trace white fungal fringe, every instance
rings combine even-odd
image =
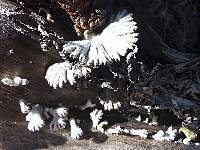
[[[35,131],[39,131],[39,129],[43,127],[45,123],[44,118],[42,116],[42,108],[38,105],[40,104],[35,104],[37,105],[34,105],[26,117],[26,121],[29,121],[28,125],[28,129],[33,132]]]
[[[67,62],[60,63],[56,63],[49,67],[46,73],[45,79],[48,81],[49,85],[53,87],[55,89],[56,89],[58,85],[61,89],[63,87],[63,83],[66,83],[67,81],[67,80],[73,85],[75,81],[72,71],[73,70],[70,70],[71,63],[70,65],[70,63],[66,61]]]
[[[121,107],[121,103],[119,102],[115,103],[113,103],[113,109],[117,110]]]
[[[102,118],[103,114],[102,110],[95,109],[94,111],[90,113],[90,117],[92,121],[94,129],[95,128],[96,128]]]
[[[72,86],[76,81],[76,78],[86,77],[89,72],[90,74],[91,70],[90,68],[78,65],[73,65],[67,61],[64,62],[60,63],[56,63],[49,67],[46,73],[45,79],[48,81],[49,85],[53,87],[55,90],[58,87],[62,88],[64,83],[65,83],[69,82]]]
[[[24,99],[20,99],[19,102],[21,110],[22,113],[25,114],[29,113],[30,112],[30,108],[27,103],[26,103]]]
[[[79,139],[83,134],[83,133],[82,129],[78,126],[77,125],[75,119],[71,118],[73,119],[70,119],[71,133],[71,138],[74,139]]]
[[[68,108],[62,106],[54,109],[53,108],[49,108],[47,107],[43,108],[38,104],[34,105],[31,110],[29,106],[25,101],[26,100],[21,99],[19,102],[21,108],[21,112],[25,114],[25,113],[29,113],[28,114],[26,117],[26,121],[29,121],[28,125],[28,129],[31,131],[37,131],[44,126],[45,121],[43,120],[45,119],[49,119],[51,114],[52,118],[53,117],[49,125],[51,130],[56,130],[65,128],[66,124],[66,121],[68,112]]]
[[[95,66],[99,65],[104,64],[118,60],[120,60],[120,56],[124,56],[126,53],[128,49],[134,49],[132,53],[136,53],[137,51],[136,45],[138,33],[135,33],[136,28],[137,30],[136,22],[133,21],[132,14],[126,12],[128,11],[124,10],[120,12],[115,16],[113,16],[111,20],[109,25],[102,31],[102,33],[89,39],[80,41],[70,41],[66,44],[63,47],[63,51],[59,53],[64,59],[66,55],[70,55],[70,57],[79,59],[79,61],[80,61],[86,65],[90,65],[92,64]]]
[[[104,108],[104,110],[108,110],[109,111],[113,110],[113,104],[111,100],[107,101],[109,102],[104,102],[104,106],[103,104]]]
[[[30,82],[26,79],[22,79],[21,77],[16,77],[13,79],[8,78],[4,78],[0,81],[4,82],[2,83],[9,86],[14,86],[14,87],[22,85],[26,85]]]
[[[104,128],[103,127],[109,123],[106,121],[102,121],[100,124],[100,120],[102,119],[103,114],[102,110],[95,109],[94,111],[90,113],[90,117],[92,121],[93,125],[93,128],[97,129],[96,130],[101,132],[104,133]]]
[[[156,134],[152,136],[155,140],[161,141],[165,140],[169,141],[173,141],[175,139],[177,131],[175,128],[173,131],[172,127],[169,127],[167,131],[165,132],[161,130],[159,130]]]
[[[118,110],[121,106],[121,103],[119,102],[114,103],[110,100],[107,102],[106,102],[102,100],[100,100],[100,104],[104,106],[104,110],[106,110],[110,111],[114,109],[114,110]]]

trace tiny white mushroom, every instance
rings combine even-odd
[[[113,110],[113,104],[111,100],[109,100],[109,101],[104,103],[104,110],[108,110],[109,111]]]
[[[25,114],[29,112],[30,112],[30,106],[29,108],[28,103],[27,105],[24,99],[20,99],[19,102],[21,110],[22,113]]]
[[[116,111],[117,110],[121,107],[121,103],[119,102],[115,103],[114,102],[113,107]]]
[[[135,121],[141,122],[142,118],[141,119],[141,115],[138,115],[138,117],[134,119],[137,120]]]
[[[27,85],[29,83],[28,79],[22,79],[21,81],[21,85]]]
[[[42,108],[38,105],[40,104],[35,104],[37,105],[34,105],[26,117],[26,121],[29,121],[28,125],[28,129],[33,132],[35,131],[39,131],[39,129],[43,127],[45,123],[45,122],[42,116]]]
[[[83,133],[82,129],[78,126],[77,125],[75,119],[71,118],[73,119],[70,119],[71,133],[71,138],[74,139],[79,139],[83,134]]]
[[[105,102],[102,100],[99,101],[101,105],[104,105]]]
[[[4,78],[1,80],[3,84],[10,86],[14,86],[15,84],[13,80],[8,78]]]
[[[100,121],[102,118],[103,114],[102,110],[95,109],[94,111],[90,113],[90,117],[92,121],[93,125],[93,128],[97,129],[96,130],[101,132],[104,133],[104,128],[102,127],[108,124],[108,123],[109,122],[105,121],[100,122]]]
[[[15,85],[13,86],[17,86],[21,84],[22,82],[22,78],[20,77],[15,77],[14,80]]]
[[[149,118],[147,118],[142,122],[144,123],[148,123],[149,122]]]
[[[57,116],[64,117],[68,114],[68,108],[64,107],[59,107],[57,108],[56,109],[56,113],[59,115]]]
[[[94,111],[90,113],[90,117],[93,123],[93,127],[96,128],[102,118],[103,114],[102,110],[95,109]]]

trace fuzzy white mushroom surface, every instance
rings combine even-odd
[[[95,109],[94,111],[90,113],[90,117],[92,121],[94,129],[95,128],[96,128],[102,118],[103,114],[102,110]]]
[[[91,70],[89,67],[86,67],[78,65],[74,65],[71,63],[67,61],[64,62],[60,63],[56,63],[50,66],[47,71],[46,74],[45,78],[48,82],[50,86],[52,86],[55,90],[58,87],[62,88],[64,83],[70,82],[69,83],[73,86],[76,81],[75,79],[77,78],[86,77],[89,72],[90,74]]]
[[[90,117],[92,121],[93,125],[93,128],[97,129],[96,130],[101,132],[104,133],[104,128],[102,128],[106,125],[108,125],[108,123],[109,122],[105,121],[100,122],[100,121],[102,118],[103,114],[102,110],[95,109],[94,111],[90,113]]]
[[[55,111],[58,115],[60,117],[65,117],[68,113],[68,111],[69,109],[65,107],[59,107],[55,109]]]
[[[121,103],[119,102],[115,103],[113,103],[113,109],[117,110],[121,107]]]
[[[99,101],[101,105],[105,106],[104,107],[104,110],[108,110],[109,111],[114,110],[118,110],[121,106],[121,102],[116,102],[116,103],[111,101],[110,99],[108,102],[107,102],[100,99],[100,101]]]
[[[82,130],[76,123],[75,119],[71,118],[73,119],[70,119],[71,133],[71,138],[74,139],[78,139],[83,135],[83,131]]]
[[[191,139],[185,138],[183,140],[183,144],[188,145],[191,143]]]
[[[35,104],[37,105],[34,105],[26,117],[26,121],[29,121],[28,125],[28,129],[33,132],[35,131],[39,131],[39,129],[43,127],[45,124],[44,117],[43,119],[42,112],[42,108],[38,105],[40,104]]]
[[[65,60],[65,56],[68,55],[73,58],[75,58],[82,62],[83,64],[88,65],[93,65],[95,66],[115,61],[120,60],[120,56],[125,56],[126,53],[128,49],[132,49],[135,54],[137,51],[136,45],[138,33],[134,33],[137,28],[136,23],[133,19],[132,14],[127,12],[128,11],[124,10],[119,12],[118,11],[117,15],[111,17],[110,22],[110,24],[103,30],[101,34],[94,36],[90,39],[88,39],[80,41],[69,41],[68,43],[63,46],[63,51],[60,52],[60,54]]]
[[[49,67],[46,73],[45,79],[48,81],[49,85],[53,87],[55,89],[59,86],[61,88],[63,87],[63,83],[66,83],[67,81],[67,80],[73,85],[75,81],[72,71],[70,68],[71,68],[71,64],[70,63],[66,61],[67,62],[60,63],[56,63]]]
[[[103,106],[104,106],[104,110],[108,110],[109,111],[113,110],[113,103],[110,99],[107,103],[106,101]]]

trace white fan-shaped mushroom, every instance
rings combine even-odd
[[[55,109],[55,110],[59,117],[65,117],[68,113],[68,111],[69,109],[65,107],[59,107]]]
[[[71,79],[69,75],[70,73],[70,66],[71,66],[69,62],[65,61],[67,62],[60,63],[56,63],[49,67],[46,73],[45,79],[47,80],[51,87],[52,86],[53,86],[55,90],[56,89],[58,85],[61,88],[63,85],[63,83],[66,83],[68,78],[68,81],[73,84],[74,80],[73,75]],[[68,77],[67,75],[68,73]]]
[[[104,128],[102,128],[106,125],[108,125],[108,121],[104,121],[100,122],[101,118],[102,120],[103,114],[102,110],[95,109],[95,110],[90,113],[90,117],[92,121],[93,125],[93,128],[97,129],[96,130],[101,132],[104,133]]]
[[[111,22],[102,32],[102,33],[96,36],[94,36],[90,39],[79,41],[71,41],[66,44],[63,47],[63,51],[59,53],[64,59],[67,54],[73,58],[76,58],[83,63],[87,65],[89,65],[93,64],[94,66],[108,63],[113,61],[120,60],[120,56],[124,56],[126,53],[128,49],[134,49],[134,53],[138,52],[137,51],[135,43],[137,42],[138,38],[137,39],[138,33],[133,32],[137,29],[136,22],[133,21],[132,14],[126,12],[128,11],[124,10],[120,12],[114,17],[112,17]]]
[[[102,118],[103,114],[102,110],[95,109],[94,111],[90,113],[90,117],[93,123],[93,127],[96,128]]]
[[[75,139],[79,139],[83,134],[83,133],[82,129],[78,126],[77,125],[75,119],[71,118],[73,119],[70,119],[71,133],[71,138]]]
[[[30,112],[30,108],[28,104],[26,103],[24,99],[20,99],[19,102],[21,110],[22,113],[25,114]]]
[[[43,127],[45,122],[43,117],[42,116],[42,108],[38,105],[40,104],[35,104],[37,105],[34,105],[26,117],[26,121],[29,121],[28,125],[28,129],[33,132],[35,131],[39,131],[39,129]]]
[[[89,72],[90,74],[91,70],[89,67],[82,66],[78,64],[76,65],[72,65],[74,64],[67,62],[69,61],[67,61],[60,63],[56,63],[49,67],[46,73],[45,79],[47,80],[50,86],[54,87],[55,90],[58,87],[62,88],[64,83],[70,82],[69,83],[72,85],[76,82],[75,79],[76,78],[86,77]]]

